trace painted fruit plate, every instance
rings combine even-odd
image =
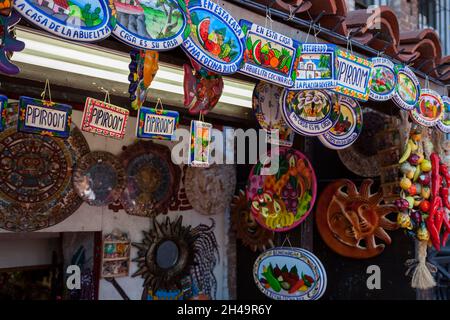
[[[317,300],[322,296],[326,288],[327,279],[326,272],[321,262],[311,253],[306,250],[300,248],[282,247],[277,247],[266,251],[259,256],[255,262],[253,272],[255,282],[261,292],[271,299],[280,300]]]
[[[448,96],[444,96],[443,95],[442,100],[444,104],[444,113],[442,119],[438,121],[437,125],[438,129],[445,133],[450,133],[450,99]]]
[[[380,101],[385,101],[391,99],[395,93],[396,81],[396,76],[393,62],[386,58],[378,57],[370,59],[374,64],[371,77],[372,79],[369,96],[371,100]]]
[[[406,66],[396,65],[395,69],[397,81],[394,94],[392,98],[396,105],[401,108],[405,110],[412,110],[418,102],[421,92],[420,84],[418,79],[412,70]]]
[[[436,91],[428,89],[422,89],[418,103],[415,106],[410,112],[411,116],[415,122],[422,126],[429,127],[435,126],[442,118],[444,114],[444,103],[440,95]]]
[[[250,174],[246,191],[246,197],[250,204],[252,214],[256,221],[263,227],[271,231],[280,232],[291,230],[300,224],[308,215],[312,209],[316,197],[317,189],[317,185],[315,173],[309,161],[301,152],[290,148],[280,147],[278,157],[274,153],[273,160],[271,156],[264,162],[258,162],[252,169]],[[276,166],[276,163],[271,164],[274,159],[278,160],[278,169],[276,173],[271,175],[263,174],[271,167]]]

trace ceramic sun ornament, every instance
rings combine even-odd
[[[14,52],[22,51],[25,46],[24,42],[17,40],[13,34],[11,30],[20,20],[20,16],[16,11],[11,12],[11,0],[0,3],[4,7],[0,7],[1,11],[0,16],[0,72],[9,75],[14,75],[19,73],[20,69],[9,60]]]

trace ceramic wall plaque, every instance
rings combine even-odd
[[[111,11],[111,25],[113,35],[130,46],[148,50],[163,51],[169,50],[181,45],[184,40],[190,34],[190,28],[186,28],[187,24],[186,5],[185,0],[108,0]]]
[[[210,148],[212,133],[212,124],[200,121],[191,120],[191,126],[190,130],[191,134],[191,140],[189,157],[188,162],[190,166],[199,167],[205,167],[209,166],[210,156]]]
[[[254,263],[253,273],[255,282],[260,291],[270,298],[277,300],[317,300],[322,296],[326,289],[327,281],[327,276],[323,265],[317,257],[310,252],[301,248],[281,247],[278,247],[268,250],[261,254]]]
[[[380,57],[376,57],[371,59],[373,63],[372,74],[372,82],[370,88],[370,99],[376,101],[385,101],[391,99],[395,93],[396,81],[395,67],[392,61],[388,59]]]
[[[176,137],[175,130],[177,129],[179,120],[179,113],[175,111],[167,110],[163,110],[142,106],[139,110],[137,123],[136,134],[138,138],[154,139],[174,141]]]
[[[85,104],[82,121],[82,130],[85,131],[117,139],[124,139],[126,127],[129,115],[129,110],[114,105],[101,100],[99,100],[92,98],[87,98]]]
[[[335,56],[336,46],[333,44],[303,43],[297,48],[296,75],[295,85],[293,89],[297,90],[316,89],[330,89],[335,88],[337,84],[336,75],[336,61]]]
[[[397,105],[399,107],[405,110],[412,110],[415,106],[419,100],[421,90],[419,81],[415,74],[407,66],[397,65],[395,67],[397,82],[395,89],[395,92],[392,99]]]
[[[253,167],[249,176],[246,192],[247,199],[250,204],[250,209],[253,216],[258,223],[263,227],[271,231],[282,232],[293,229],[306,219],[312,208],[315,200],[317,189],[316,177],[313,169],[308,159],[301,153],[294,149],[280,147],[278,159],[279,167],[275,175],[263,175],[261,170],[270,164],[270,159],[263,163],[259,162]]]
[[[294,63],[296,59],[296,48],[299,44],[291,38],[288,37],[264,27],[255,24],[246,20],[240,20],[240,24],[244,34],[246,35],[245,42],[244,60],[240,72],[244,73],[263,80],[269,82],[286,87],[292,87],[294,84],[295,76]]]
[[[333,89],[336,93],[348,96],[362,101],[366,101],[369,99],[369,95],[371,84],[371,74],[373,63],[369,60],[352,54],[346,51],[340,50],[336,50],[337,62],[337,86]]]
[[[243,56],[244,48],[244,34],[238,22],[226,10],[216,3],[209,0],[190,0],[188,5],[191,21],[191,32],[189,36],[182,44],[182,48],[191,58],[211,71],[221,74],[232,74],[239,70]]]
[[[431,127],[436,125],[443,117],[445,108],[444,103],[440,95],[436,91],[428,89],[422,89],[418,103],[415,106],[410,112],[412,119],[417,123],[423,126],[427,127]]]
[[[86,42],[98,41],[104,39],[110,35],[111,29],[109,25],[110,15],[107,0],[15,0],[14,7],[24,18],[41,28],[60,37],[71,40]]]
[[[72,113],[72,107],[65,104],[61,104],[49,101],[36,99],[22,96],[19,100],[18,130],[23,132],[39,134],[63,138],[69,138]]]
[[[444,96],[443,95],[442,100],[444,104],[444,112],[442,118],[442,119],[437,122],[437,126],[442,132],[446,133],[450,133],[450,99],[448,96]]]
[[[308,136],[316,136],[324,133],[331,129],[338,119],[340,111],[336,96],[334,93],[323,90],[313,90],[291,91],[285,89],[282,94],[281,99],[281,111],[285,121],[296,133]]]
[[[142,106],[146,99],[149,87],[154,79],[159,68],[159,52],[157,51],[132,49],[130,53],[131,61],[128,68],[130,72],[128,78],[130,83],[128,88],[128,92],[130,95],[131,105],[132,109],[137,110]]]
[[[18,74],[20,72],[20,68],[11,62],[11,58],[15,52],[22,51],[26,45],[23,41],[17,40],[14,30],[14,26],[21,20],[21,15],[14,11],[11,12],[11,7],[7,9],[3,9],[10,13],[4,15],[0,14],[0,36],[2,40],[0,47],[0,72],[5,74],[12,75]],[[13,1],[9,0],[4,1],[9,3],[7,5],[11,6],[12,4]]]
[[[339,101],[340,113],[339,118],[335,125],[327,132],[319,137],[320,141],[327,147],[333,149],[344,149],[354,143],[362,131],[363,117],[361,108],[358,102],[354,99],[344,96],[339,96]]]
[[[285,122],[282,116],[280,106],[280,99],[283,88],[266,82],[261,81],[254,87],[252,105],[254,114],[260,126],[268,132],[268,143],[272,143],[288,147],[292,146],[294,138],[294,134],[292,130]],[[276,141],[272,141],[270,133],[273,130],[278,130],[279,137]]]
[[[6,119],[8,99],[6,96],[2,95],[0,95],[0,132],[4,130],[6,126]]]

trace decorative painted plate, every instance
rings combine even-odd
[[[336,95],[330,92],[323,90],[314,90],[292,91],[284,89],[281,98],[281,108],[283,117],[285,121],[296,133],[308,136],[315,136],[323,134],[332,128],[339,118],[340,110]]]
[[[396,81],[395,67],[393,62],[388,59],[380,57],[375,57],[371,59],[374,65],[372,69],[372,74],[371,76],[372,80],[370,88],[370,99],[377,101],[385,101],[391,99],[395,93]]]
[[[444,114],[444,103],[440,95],[436,91],[428,89],[422,89],[419,100],[415,107],[409,112],[413,120],[420,125],[427,127],[431,127],[437,124],[442,118]]]
[[[246,195],[251,207],[251,212],[256,221],[265,228],[272,231],[281,232],[287,231],[296,227],[307,217],[313,206],[316,197],[317,189],[317,185],[315,173],[308,159],[300,152],[294,149],[280,147],[278,157],[275,153],[272,160],[271,154],[265,163],[258,162],[251,170],[246,190]],[[270,166],[276,166],[274,159],[278,161],[278,169],[275,175],[264,175],[262,170],[269,170]]]
[[[442,96],[442,100],[444,104],[444,112],[442,118],[442,119],[437,122],[437,126],[442,132],[446,133],[450,133],[450,98],[447,96]]]
[[[110,14],[107,0],[19,0],[15,0],[14,7],[21,15],[32,23],[45,30],[58,36],[66,39],[87,42],[99,41],[106,38],[110,35],[111,31],[109,24]]]
[[[14,123],[0,134],[0,228],[15,232],[28,232],[46,228],[59,223],[75,212],[82,205],[82,200],[75,191],[72,184],[72,167],[76,165],[81,157],[89,152],[89,147],[81,132],[77,127],[73,128],[69,139],[63,139],[17,132],[15,126],[18,124]]]
[[[171,159],[170,150],[166,146],[154,143],[151,141],[139,141],[134,144],[126,147],[120,156],[121,161],[125,168],[126,176],[126,185],[121,197],[121,202],[126,212],[131,215],[153,217],[159,214],[166,214],[170,203],[173,197],[177,195],[180,179],[181,172],[180,168],[172,163]]]
[[[362,123],[363,117],[361,108],[358,102],[354,99],[343,96],[339,96],[340,117],[334,126],[327,132],[319,137],[319,140],[327,147],[333,149],[344,149],[354,143],[359,136],[362,130]]]
[[[327,279],[326,272],[321,262],[312,253],[300,248],[279,247],[270,249],[260,255],[255,262],[253,270],[254,280],[260,291],[270,298],[278,300],[317,300],[322,296],[326,288]]]
[[[258,122],[261,127],[268,132],[268,138],[270,138],[270,134],[272,130],[278,130],[279,138],[277,141],[271,141],[271,138],[268,142],[270,142],[289,147],[293,145],[294,134],[291,128],[287,126],[282,116],[280,108],[280,98],[283,88],[278,86],[273,85],[266,82],[260,81],[255,87],[253,93],[253,111]]]
[[[82,199],[90,205],[97,206],[104,206],[119,199],[122,192],[125,186],[125,171],[122,164],[116,156],[108,152],[101,151],[97,151],[86,154],[79,162],[74,171],[73,183],[75,191]]]
[[[184,0],[133,0],[129,1],[113,0],[108,0],[111,11],[111,25],[113,35],[130,46],[148,50],[163,51],[169,50],[181,45],[190,33],[190,28],[186,28],[187,24],[186,4]]]
[[[191,58],[211,71],[221,74],[232,74],[239,70],[243,56],[244,48],[244,34],[238,22],[223,8],[214,2],[207,0],[190,0],[188,6],[191,22],[191,32],[189,36],[183,43],[181,47]]]
[[[406,66],[396,65],[394,69],[396,74],[397,82],[395,89],[395,92],[392,99],[399,107],[405,110],[412,110],[415,106],[419,100],[421,90],[419,80],[411,70]]]

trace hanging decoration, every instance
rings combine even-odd
[[[26,19],[30,22],[47,31],[60,37],[70,40],[85,42],[92,42],[101,40],[106,38],[110,35],[111,31],[109,24],[110,16],[107,0],[80,0],[76,2],[72,2],[65,0],[61,0],[56,3],[52,1],[36,0],[14,0],[14,8]]]
[[[338,254],[346,257],[358,259],[367,259],[379,255],[385,249],[385,244],[377,243],[376,238],[380,239],[387,244],[391,244],[391,239],[385,230],[396,230],[399,226],[385,217],[390,213],[396,212],[397,208],[393,205],[383,204],[383,194],[381,190],[376,193],[372,193],[370,188],[374,181],[369,179],[363,180],[359,192],[356,186],[352,181],[345,179],[341,179],[329,184],[324,190],[319,198],[316,213],[316,222],[319,233],[326,244],[334,251]]]
[[[260,26],[246,20],[240,20],[240,25],[245,36],[245,47],[243,63],[239,71],[243,73],[259,79],[285,87],[293,87],[296,75],[294,65],[296,61],[296,51],[298,43],[292,39],[267,28]]]
[[[279,150],[279,168],[275,175],[263,175],[261,170],[270,165],[270,157],[264,162],[258,162],[251,170],[246,191],[247,200],[249,201],[251,212],[256,221],[263,227],[271,231],[282,232],[290,230],[294,228],[304,221],[312,209],[316,197],[317,185],[315,174],[313,169],[308,159],[301,153],[298,150],[281,147]]]
[[[109,94],[107,91],[105,101],[98,100],[93,98],[87,98],[85,104],[82,120],[82,131],[103,135],[104,136],[122,140],[124,138],[130,110],[116,106],[110,103]]]
[[[407,66],[397,65],[396,64],[395,69],[397,83],[395,88],[395,92],[392,99],[397,105],[399,107],[405,110],[411,110],[415,107],[419,100],[421,90],[419,81],[415,74]]]
[[[175,130],[177,129],[179,121],[179,114],[177,111],[165,110],[160,99],[158,98],[155,108],[151,108],[142,106],[139,108],[137,120],[136,136],[139,138],[151,139],[166,140],[172,141],[176,139],[176,135]]]
[[[286,123],[298,134],[309,136],[315,136],[323,134],[332,128],[339,118],[340,110],[336,95],[330,92],[323,90],[312,90],[292,91],[284,89],[281,98],[281,108],[283,117]]]
[[[185,189],[187,198],[194,209],[201,214],[206,215],[224,214],[232,199],[235,190],[236,182],[236,168],[232,165],[212,165],[206,168],[202,168],[190,167],[186,168],[185,183]]]
[[[12,123],[7,129],[0,134],[0,161],[1,165],[0,170],[0,228],[15,232],[29,232],[47,228],[59,223],[68,217],[78,209],[82,203],[82,199],[78,197],[72,185],[72,168],[77,165],[80,158],[89,152],[89,147],[81,132],[77,127],[73,128],[69,139],[60,139],[48,136],[28,134],[16,131],[16,123]]]
[[[74,171],[73,178],[73,185],[76,192],[84,201],[93,206],[105,206],[118,200],[125,186],[125,171],[122,164],[116,156],[108,152],[100,151],[96,151],[87,154],[80,159]]]
[[[217,283],[213,272],[219,257],[217,243],[214,233],[215,224],[213,219],[211,226],[201,224],[194,228],[182,225],[182,216],[178,216],[175,221],[171,221],[168,217],[161,223],[152,218],[152,229],[144,233],[143,243],[132,243],[138,250],[138,257],[132,260],[138,264],[138,269],[131,277],[142,276],[144,279],[144,297],[147,297],[149,290],[153,293],[160,291],[181,291],[184,282],[192,282],[205,294],[214,299],[217,287]],[[190,277],[192,280],[185,279]]]
[[[336,46],[333,44],[311,43],[303,43],[298,46],[296,63],[296,81],[293,89],[300,90],[323,89],[331,89],[335,88],[337,84],[336,76],[336,60],[335,56]]]
[[[0,95],[0,132],[4,130],[6,127],[7,108],[8,103],[8,99],[6,96],[2,95]]]
[[[24,42],[17,40],[13,31],[12,30],[15,25],[20,21],[20,16],[16,11],[11,11],[13,0],[8,0],[7,4],[5,0],[4,6],[0,15],[0,72],[9,75],[14,75],[19,73],[20,71],[19,67],[12,63],[10,60],[14,52],[18,52],[23,50],[25,46]]]
[[[372,80],[371,75],[373,64],[371,61],[342,50],[336,50],[337,64],[337,86],[332,90],[339,94],[344,95],[363,101],[367,101],[369,98],[370,89],[372,84]]]
[[[395,93],[396,84],[397,80],[396,79],[395,68],[394,63],[390,60],[386,58],[379,57],[375,57],[371,59],[373,64],[370,91],[370,99],[376,101],[386,101],[392,98]]]
[[[130,259],[131,243],[127,234],[116,229],[112,233],[105,235],[103,241],[101,276],[103,278],[107,278],[128,277],[130,266]]]
[[[140,140],[132,145],[126,147],[120,156],[121,161],[125,168],[126,176],[126,184],[121,196],[121,203],[124,209],[128,214],[140,216],[153,217],[159,214],[166,214],[168,210],[169,205],[178,192],[180,176],[181,175],[180,168],[172,163],[170,151],[168,147],[148,141],[144,141]]]
[[[129,65],[129,69],[130,73],[128,78],[130,83],[128,92],[130,93],[131,106],[133,110],[138,110],[143,104],[145,102],[148,90],[159,68],[158,61],[159,63],[159,54],[157,51],[143,50],[136,50],[134,49],[130,51],[131,61]]]
[[[322,296],[326,289],[327,279],[325,268],[318,258],[310,252],[304,249],[287,247],[277,247],[268,250],[261,254],[254,263],[253,273],[255,282],[259,290],[271,299],[282,300],[318,300]]]
[[[253,111],[258,122],[262,129],[266,130],[268,134],[267,137],[267,142],[289,147],[291,147],[294,139],[294,134],[291,129],[285,122],[282,116],[280,108],[280,98],[283,88],[261,81],[254,87],[252,102]],[[279,137],[277,141],[272,141],[272,138],[270,134],[272,130],[278,130],[278,135]]]
[[[190,0],[188,6],[190,17],[191,32],[189,36],[183,43],[181,47],[191,59],[213,72],[220,74],[230,74],[235,73],[239,70],[243,56],[244,48],[244,39],[245,35],[238,23],[227,11],[216,3],[209,0]]]
[[[439,120],[436,125],[438,129],[445,133],[450,133],[450,98],[447,96],[442,96],[443,106],[444,104],[442,119]]]
[[[222,94],[224,83],[221,75],[209,71],[193,60],[190,59],[192,67],[188,64],[184,64],[184,82],[183,86],[184,90],[184,106],[188,107],[191,114],[201,114],[205,115],[216,106]]]
[[[319,140],[327,147],[333,149],[345,149],[354,143],[358,138],[362,130],[363,120],[363,114],[359,103],[354,99],[344,96],[339,96],[338,100],[340,111],[339,119],[333,127],[327,132],[319,137]]]
[[[210,159],[210,147],[212,135],[212,124],[201,121],[192,120],[190,129],[191,135],[191,141],[189,151],[188,165],[195,167],[208,167]]]
[[[412,119],[417,123],[423,126],[427,127],[431,127],[436,125],[443,117],[445,108],[444,103],[440,95],[436,91],[426,88],[421,90],[420,97],[417,103],[414,107],[410,112]]]
[[[173,49],[182,44],[189,34],[191,29],[187,27],[188,14],[185,0],[142,0],[129,2],[117,0],[108,0],[111,13],[110,23],[112,30],[112,34],[121,41],[131,46],[147,50],[164,51]]]
[[[250,211],[249,205],[244,191],[239,189],[238,195],[234,196],[231,206],[231,217],[233,229],[236,231],[237,238],[241,240],[244,246],[248,247],[253,251],[264,251],[267,249],[274,247],[274,233],[260,226],[256,221]]]

